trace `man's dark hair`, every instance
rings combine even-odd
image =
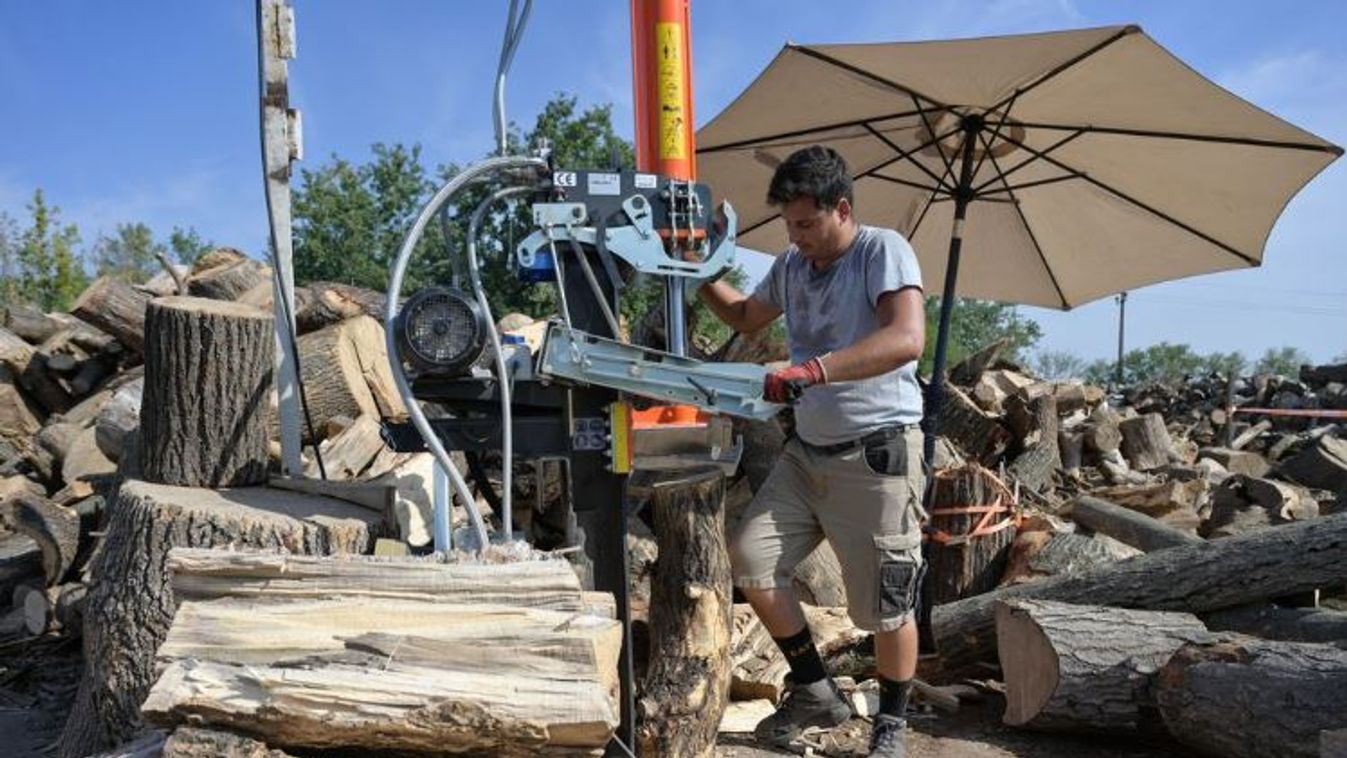
[[[854,205],[852,180],[845,161],[838,152],[828,147],[814,145],[794,152],[776,168],[768,190],[767,199],[773,205],[784,205],[800,198],[807,197],[813,198],[819,208],[829,210],[834,209],[843,198]]]

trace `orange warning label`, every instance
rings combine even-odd
[[[683,159],[687,157],[687,116],[685,112],[684,61],[682,46],[682,27],[679,23],[661,22],[656,24],[656,39],[658,47],[656,84],[658,89],[659,119],[659,154],[661,159]]]

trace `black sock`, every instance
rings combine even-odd
[[[809,684],[825,678],[827,674],[822,660],[807,626],[798,633],[788,638],[773,638],[785,657],[790,667],[792,680],[798,684]]]
[[[880,687],[880,713],[901,718],[904,717],[913,686],[913,679],[899,681],[891,680],[881,675],[879,679]]]

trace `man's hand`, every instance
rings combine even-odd
[[[779,403],[795,403],[806,388],[814,384],[827,384],[827,375],[820,358],[816,357],[802,363],[769,373],[764,379],[763,397],[770,402]]]

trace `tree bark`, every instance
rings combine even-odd
[[[80,531],[79,515],[72,510],[53,503],[45,498],[26,496],[19,496],[9,503],[9,519],[14,530],[27,535],[38,545],[42,555],[42,567],[46,587],[59,584],[72,565],[79,545]]]
[[[253,288],[268,281],[271,271],[269,267],[251,258],[243,257],[233,262],[194,274],[187,280],[188,294],[197,297],[219,300],[234,301]]]
[[[950,666],[990,659],[994,654],[994,605],[997,600],[1022,597],[1155,610],[1176,610],[1200,613],[1337,584],[1342,582],[1342,566],[1347,560],[1347,513],[1311,521],[1288,524],[1218,541],[1170,548],[1094,569],[1075,576],[1058,577],[1000,589],[933,609],[933,634],[942,660]]]
[[[1347,727],[1347,649],[1321,644],[1265,641],[1252,638],[1186,644],[1178,650],[1157,675],[1156,696],[1163,719],[1170,732],[1180,741],[1204,753],[1225,758],[1260,758],[1266,756],[1319,756],[1320,732]]]
[[[35,349],[21,338],[5,329],[0,329],[0,367],[6,368],[26,393],[49,413],[63,413],[69,410],[74,402],[68,391],[47,373],[43,358]]]
[[[1148,471],[1164,467],[1169,464],[1174,456],[1173,442],[1166,428],[1163,417],[1158,413],[1150,413],[1125,420],[1118,425],[1122,436],[1121,451],[1134,469],[1141,471]]]
[[[123,280],[109,275],[98,279],[87,287],[71,307],[71,313],[113,337],[132,352],[138,354],[143,353],[146,328],[146,308],[152,297],[149,293],[142,292]]]
[[[1155,518],[1094,497],[1081,496],[1073,503],[1070,515],[1073,521],[1094,531],[1107,535],[1146,552],[1172,547],[1202,542],[1201,538],[1191,533],[1177,529]]]
[[[1274,605],[1250,605],[1221,610],[1204,615],[1203,620],[1212,631],[1230,631],[1270,640],[1335,644],[1341,647],[1347,647],[1347,612],[1320,608],[1286,608]]]
[[[268,464],[267,412],[274,357],[273,319],[270,314],[237,304],[191,297],[170,297],[153,300],[148,309],[144,398],[141,408],[141,469],[145,480],[182,486],[225,487],[264,483]]]
[[[724,480],[718,469],[701,469],[683,477],[654,484],[652,499],[659,556],[652,579],[650,661],[637,706],[639,716],[637,740],[642,755],[676,758],[706,755],[715,745],[718,725],[728,701],[732,667],[731,645],[732,597],[730,568],[724,536],[723,515]]]
[[[330,419],[341,416],[353,419],[365,414],[375,418],[404,418],[406,410],[393,382],[382,326],[372,318],[362,315],[300,337],[298,346],[302,361],[301,368],[309,412],[315,429],[323,429]]]
[[[65,758],[77,758],[129,739],[140,726],[139,708],[153,680],[153,658],[168,630],[175,606],[167,565],[169,548],[237,546],[287,550],[301,554],[364,553],[378,534],[378,515],[344,502],[266,489],[238,489],[221,492],[129,481],[119,487],[99,556],[92,565],[93,578],[84,612],[85,673],[57,750]]]
[[[1036,600],[1018,599],[998,603],[995,609],[998,651],[1006,687],[1007,708],[1003,719],[1007,724],[1051,731],[1128,732],[1160,726],[1148,689],[1151,677],[1183,643],[1206,639],[1209,635],[1202,623],[1192,614],[1128,610]]]
[[[295,317],[299,334],[305,334],[347,319],[365,315],[382,321],[386,299],[385,293],[345,284],[330,282],[313,282],[296,292],[297,303]]]
[[[1057,441],[1058,421],[1056,401],[1052,394],[1044,394],[1022,403],[1016,395],[1007,400],[1008,418],[1021,420],[1017,426],[1024,449],[1009,466],[1008,473],[1027,487],[1037,492],[1042,492],[1051,486],[1055,473],[1062,465]]]
[[[942,407],[940,423],[940,434],[955,444],[958,448],[972,459],[987,466],[995,465],[1010,439],[1010,434],[997,420],[981,409],[958,386],[946,385],[945,403]]]
[[[992,532],[975,536],[971,534],[985,518],[989,527],[995,527],[1014,517],[1010,493],[992,472],[974,462],[957,468],[939,471],[933,475],[929,522],[932,535],[927,551],[928,572],[925,584],[929,589],[929,601],[938,604],[989,591],[997,586],[1005,570],[1016,531],[1015,525],[1006,526]],[[998,508],[1005,508],[1004,512],[959,512],[971,509]]]

